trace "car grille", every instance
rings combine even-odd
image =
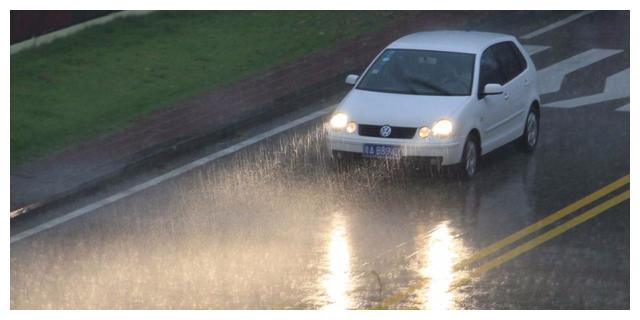
[[[416,132],[417,128],[405,127],[395,127],[391,126],[391,134],[384,138],[389,138],[410,139],[414,137]],[[363,136],[376,137],[382,137],[380,134],[380,128],[383,126],[377,125],[370,125],[362,124],[358,126],[358,131],[359,135]]]

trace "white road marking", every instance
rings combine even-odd
[[[57,226],[68,221],[118,201],[131,195],[159,184],[217,159],[233,153],[270,137],[315,119],[325,115],[332,111],[335,108],[332,106],[305,116],[252,137],[232,146],[199,159],[135,186],[125,191],[120,192],[94,203],[68,213],[20,233],[10,238],[11,244]]]
[[[618,53],[622,52],[622,50],[610,49],[599,49],[591,49],[554,64],[548,67],[538,71],[540,94],[546,94],[556,92],[560,90],[563,81],[566,75],[580,69]]]
[[[576,20],[580,18],[589,14],[593,13],[595,11],[583,11],[578,13],[577,13],[567,17],[561,20],[556,22],[534,31],[519,38],[527,40],[535,37],[560,27]]]
[[[558,101],[547,103],[545,103],[545,107],[564,108],[572,108],[623,98],[630,96],[630,69],[626,69],[608,77],[607,76],[604,91],[600,93],[581,97]]]
[[[628,102],[627,104],[623,106],[616,109],[615,111],[625,112],[629,112],[630,108],[630,104]]]
[[[530,56],[532,56],[538,53],[546,50],[550,48],[550,46],[536,45],[523,45],[524,48]]]

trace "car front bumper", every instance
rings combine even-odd
[[[440,165],[450,165],[459,163],[461,159],[463,143],[461,143],[455,139],[451,139],[446,142],[435,142],[435,138],[431,137],[424,139],[419,138],[407,139],[382,138],[361,136],[356,134],[336,133],[330,131],[327,136],[327,145],[329,152],[338,151],[362,154],[364,146],[364,144],[375,144],[380,145],[399,146],[401,157],[414,157],[437,158],[441,159]]]

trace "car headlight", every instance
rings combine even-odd
[[[349,133],[353,133],[355,132],[357,128],[357,124],[354,122],[349,122],[346,126],[346,131]]]
[[[453,127],[452,122],[448,120],[440,120],[434,125],[432,130],[435,136],[444,137],[446,137],[450,135],[452,131]]]
[[[426,127],[421,127],[418,132],[419,137],[423,138],[427,138],[431,132],[430,128]]]
[[[344,129],[347,125],[348,121],[348,117],[346,114],[342,113],[336,113],[330,120],[330,124],[333,129]]]

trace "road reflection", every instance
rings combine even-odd
[[[428,234],[425,234],[426,226],[419,224],[418,226],[417,239],[418,253],[417,257],[422,267],[419,272],[421,277],[426,278],[426,286],[421,289],[418,293],[418,307],[422,309],[432,309],[439,310],[456,308],[455,303],[454,290],[451,290],[451,285],[455,279],[454,266],[465,254],[466,250],[461,240],[455,237],[449,225],[449,221],[444,221],[435,226]]]
[[[346,234],[346,225],[344,215],[339,212],[335,212],[332,218],[330,237],[328,242],[327,255],[326,260],[328,264],[328,271],[323,280],[323,286],[330,302],[323,309],[347,309],[351,306],[348,293],[351,285],[350,252],[348,240]]]
[[[228,161],[110,206],[86,220],[79,220],[11,247],[11,304],[13,308],[188,308],[249,309],[285,308],[308,309],[364,309],[376,306],[387,298],[410,287],[412,291],[388,306],[392,308],[452,309],[473,307],[473,292],[451,288],[461,275],[453,270],[454,265],[492,240],[496,232],[515,230],[536,220],[531,188],[537,183],[534,159],[526,160],[527,168],[489,173],[491,178],[461,183],[454,177],[439,177],[432,171],[385,162],[356,162],[352,169],[334,172],[314,163],[314,158],[321,154],[318,134],[286,136],[281,143],[237,155]],[[498,167],[514,155],[504,151],[487,160]]]

